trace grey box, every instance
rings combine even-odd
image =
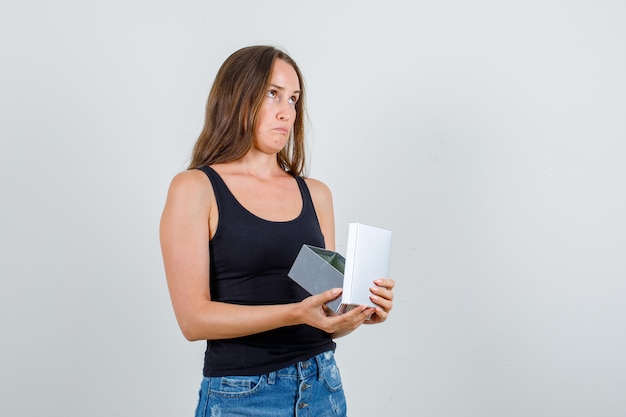
[[[288,274],[288,276],[303,288],[311,295],[316,295],[333,288],[343,288],[345,262],[345,258],[340,254],[336,252],[308,245],[303,245]],[[335,312],[340,312],[341,302],[341,296],[326,305]]]

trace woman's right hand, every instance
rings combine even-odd
[[[299,314],[303,323],[317,328],[333,335],[333,337],[339,337],[349,333],[357,328],[362,324],[374,313],[375,309],[364,305],[357,306],[348,312],[341,314],[335,314],[329,311],[325,304],[335,299],[341,295],[342,290],[339,288],[329,290],[317,295],[311,296],[298,303]]]

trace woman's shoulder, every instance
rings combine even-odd
[[[179,186],[189,186],[206,185],[208,178],[206,174],[202,170],[198,169],[190,169],[180,172],[174,176],[172,180],[172,184]]]
[[[204,172],[198,169],[190,169],[181,172],[175,175],[170,184],[170,193],[173,194],[189,197],[194,195],[199,196],[210,194],[212,193],[212,188],[210,185],[210,180]]]
[[[309,177],[305,177],[304,180],[309,188],[313,191],[314,190],[325,193],[330,193],[330,188],[323,182],[317,179]]]
[[[323,182],[319,180],[312,178],[308,177],[304,179],[314,201],[321,201],[332,200],[332,194],[330,188]]]

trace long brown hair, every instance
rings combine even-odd
[[[294,60],[284,52],[271,46],[251,46],[240,49],[229,56],[219,69],[207,100],[205,124],[201,133],[194,146],[189,170],[216,163],[231,162],[244,156],[251,149],[258,112],[270,81],[272,67],[275,60],[280,59],[291,65],[296,72],[300,83],[300,96],[296,104],[296,117],[288,144],[277,154],[277,161],[282,168],[293,175],[302,175],[305,168],[304,125],[305,107],[305,94],[304,81],[300,71]]]

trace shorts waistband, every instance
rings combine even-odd
[[[268,383],[271,384],[275,382],[276,378],[308,379],[314,376],[321,380],[323,370],[334,361],[334,355],[333,351],[327,351],[304,361],[300,361],[295,364],[276,371],[270,372],[268,375]]]

